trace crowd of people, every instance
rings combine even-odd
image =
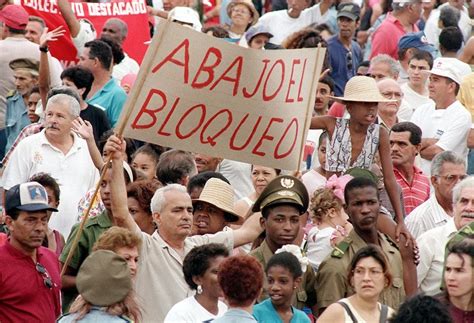
[[[140,71],[140,63],[123,50],[124,43],[135,44],[124,20],[110,16],[99,31],[89,20],[77,18],[69,0],[56,0],[65,24],[56,28],[19,5],[0,0],[0,141],[2,204],[0,219],[0,322],[445,322],[474,323],[474,175],[474,72],[474,36],[470,37],[474,5],[460,0],[279,0],[147,1],[149,28],[141,32],[154,35],[159,17],[189,28],[189,33],[200,32],[252,51],[326,47],[323,69],[317,85],[312,116],[300,169],[288,170],[243,162],[122,137],[113,131]],[[65,68],[49,49],[52,43],[62,45],[67,34],[77,51],[77,63]]]

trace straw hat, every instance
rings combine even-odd
[[[235,213],[234,206],[234,192],[232,187],[228,184],[220,179],[216,178],[210,178],[206,183],[198,199],[195,199],[192,201],[193,205],[197,202],[205,202],[210,204],[224,211],[224,217],[227,222],[232,222],[243,223],[243,218]]]
[[[339,97],[329,96],[333,99],[339,102],[393,102],[397,100],[394,100],[387,99],[383,96],[382,96],[377,86],[375,79],[365,76],[354,76],[347,82],[345,88],[343,97]]]
[[[235,6],[240,4],[246,6],[250,11],[252,15],[252,21],[250,24],[251,26],[255,25],[258,21],[260,15],[259,14],[251,0],[233,0],[228,4],[227,9],[227,13],[230,18],[231,16],[232,10]]]

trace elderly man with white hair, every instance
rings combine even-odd
[[[389,78],[380,80],[377,84],[378,88],[380,92],[385,98],[395,100],[391,102],[379,102],[378,107],[378,120],[379,124],[389,130],[397,123],[403,121],[397,115],[398,112],[402,103],[403,93],[400,86],[396,80]]]
[[[47,173],[57,180],[61,187],[59,212],[53,215],[49,223],[50,227],[57,230],[66,237],[69,235],[71,228],[76,221],[77,215],[77,205],[79,201],[94,184],[98,178],[98,173],[90,157],[86,141],[78,137],[72,130],[72,121],[78,117],[80,112],[80,105],[76,98],[65,94],[58,94],[51,97],[48,101],[45,112],[45,128],[40,132],[30,136],[21,141],[13,152],[4,172],[2,180],[2,186],[6,191],[17,184],[27,182],[32,175],[41,172]]]

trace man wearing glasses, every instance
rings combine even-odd
[[[357,42],[353,39],[357,28],[359,24],[360,12],[360,8],[357,4],[351,3],[343,3],[338,6],[337,23],[339,28],[339,32],[328,40],[328,52],[331,69],[331,76],[335,82],[335,87],[334,92],[336,96],[342,96],[344,91],[345,85],[349,79],[356,75],[357,67],[363,60],[361,49]]]
[[[47,211],[58,211],[48,205],[47,191],[37,182],[29,182],[13,186],[5,195],[6,224],[10,235],[8,240],[0,249],[0,322],[55,322],[60,313],[60,268],[56,253],[41,245],[47,233],[48,219]]]
[[[466,167],[465,160],[451,151],[446,151],[436,155],[433,159],[431,166],[431,184],[434,188],[434,192],[428,200],[420,205],[405,217],[405,223],[408,229],[416,239],[425,232],[436,227],[442,226],[451,220],[453,213],[453,202],[452,198],[453,192],[453,187],[460,181],[466,177]]]

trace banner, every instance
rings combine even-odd
[[[122,112],[117,131],[128,137],[194,152],[250,163],[285,169],[298,169],[305,143],[315,99],[316,87],[326,49],[276,50],[256,50],[244,48],[161,19],[158,28],[142,65],[136,82]]]
[[[113,18],[118,18],[123,20],[128,26],[128,36],[123,45],[123,50],[140,64],[149,46],[143,43],[150,40],[146,5],[145,0],[124,0],[119,2],[98,3],[80,2],[71,2],[71,6],[78,19],[88,19],[94,26],[97,32],[97,37],[100,37],[103,26],[108,19]],[[59,26],[64,26],[67,31],[65,35],[54,42],[50,43],[51,54],[55,57],[66,67],[77,62],[77,52],[70,37],[69,31],[57,5],[57,0],[21,0],[21,4],[30,15],[41,17],[45,22],[50,31]]]

